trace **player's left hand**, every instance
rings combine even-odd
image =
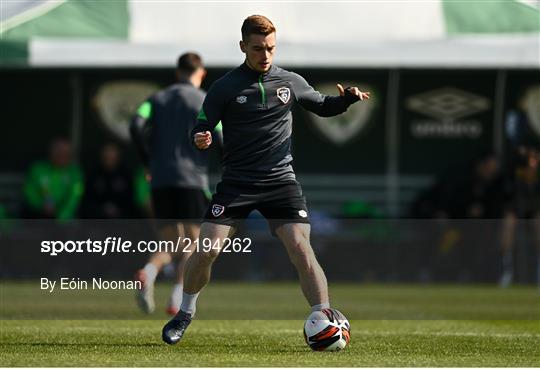
[[[361,91],[356,87],[351,87],[348,89],[349,93],[350,93],[356,96],[361,100],[366,100],[370,98],[370,92],[365,92]],[[345,90],[343,86],[340,84],[336,84],[337,88],[341,97],[345,95]]]
[[[207,131],[203,132],[199,132],[194,135],[194,141],[197,148],[203,150],[201,149],[206,149],[211,145],[212,141],[212,137],[211,132]]]

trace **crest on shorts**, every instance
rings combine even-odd
[[[276,92],[279,99],[283,104],[287,104],[290,98],[290,89],[286,87],[280,87],[282,88],[278,88]]]
[[[214,217],[218,217],[224,213],[225,207],[222,205],[217,204],[213,204],[212,209],[212,214]]]

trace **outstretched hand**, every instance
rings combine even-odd
[[[211,132],[207,131],[203,132],[199,132],[194,135],[194,140],[195,144],[198,149],[206,149],[211,145],[212,141],[212,137]]]
[[[370,98],[370,92],[365,92],[361,91],[356,87],[352,87],[348,89],[350,93],[356,96],[361,100],[368,99]],[[344,87],[340,84],[339,83],[336,85],[339,92],[340,96],[344,96],[345,95],[345,91]]]

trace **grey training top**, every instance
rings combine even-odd
[[[273,65],[267,73],[261,74],[251,69],[244,63],[213,83],[205,99],[192,135],[198,132],[211,131],[220,120],[223,128],[223,180],[241,183],[260,185],[294,182],[295,176],[291,163],[292,106],[295,101],[304,108],[318,115],[328,117],[344,113],[352,103],[359,99],[347,89],[345,96],[325,96],[316,91],[299,75]]]
[[[131,122],[131,131],[132,137],[143,159],[149,166],[152,178],[151,182],[152,188],[167,187],[180,187],[206,190],[208,186],[208,152],[198,150],[193,146],[190,133],[195,126],[197,114],[200,110],[205,97],[205,93],[187,81],[180,82],[156,93],[140,106],[136,115]],[[148,136],[148,146],[144,137]]]

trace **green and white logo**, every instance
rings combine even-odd
[[[523,106],[528,118],[531,127],[534,132],[540,137],[540,85],[535,85],[527,89],[523,98]]]
[[[316,129],[331,142],[337,146],[341,146],[346,144],[356,137],[366,127],[376,103],[376,99],[373,93],[373,89],[369,86],[364,85],[354,82],[344,82],[342,86],[356,86],[363,91],[372,91],[371,99],[355,103],[350,106],[346,112],[337,116],[327,118],[311,114],[311,118]],[[337,90],[335,82],[316,85],[315,89],[325,95],[337,95]]]
[[[158,90],[159,86],[155,83],[144,81],[114,81],[105,83],[99,88],[94,98],[94,103],[102,122],[108,130],[118,137],[123,140],[129,140],[129,123],[131,118],[141,103],[147,98]]]

